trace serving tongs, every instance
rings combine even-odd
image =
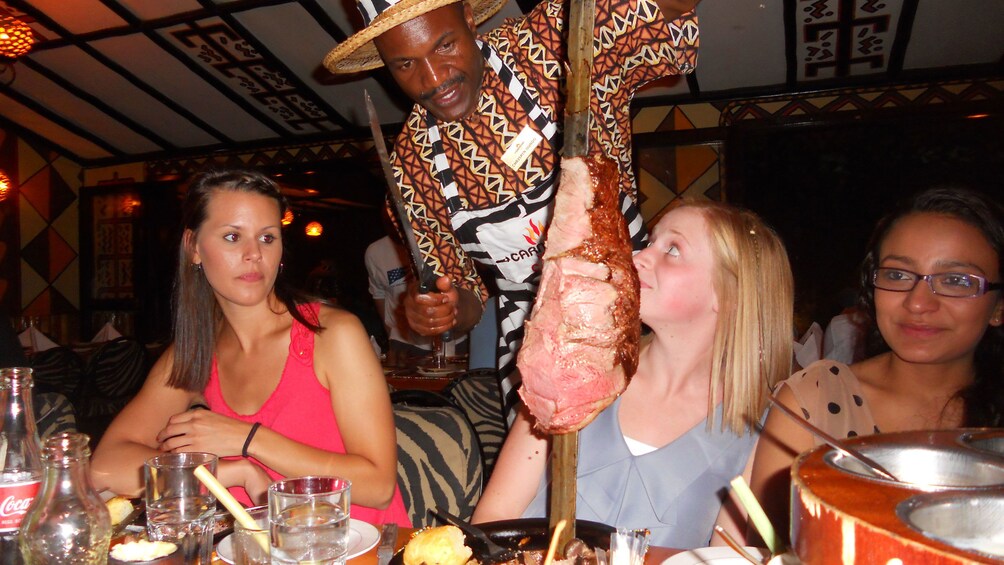
[[[882,478],[897,482],[902,482],[890,472],[877,462],[853,448],[834,438],[822,430],[805,420],[773,396],[768,396],[770,402],[783,413],[805,429],[833,448],[844,455],[855,459],[864,465],[876,475]]]
[[[516,550],[503,547],[491,540],[483,530],[441,509],[437,508],[428,510],[442,522],[455,526],[464,532],[469,543],[473,540],[479,548],[471,547],[476,550],[483,548],[484,552],[478,559],[482,564],[494,564],[501,563],[515,559],[517,555]]]

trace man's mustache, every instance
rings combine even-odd
[[[443,83],[431,91],[420,93],[418,97],[420,101],[426,102],[441,93],[452,88],[457,85],[461,84],[464,80],[464,76],[457,76]]]

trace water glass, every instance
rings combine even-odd
[[[234,530],[230,538],[234,565],[267,565],[271,563],[270,552],[269,510],[267,506],[248,509],[248,514],[254,519],[258,526],[254,529],[248,528],[238,521],[234,525]]]
[[[650,532],[646,529],[634,529],[617,528],[615,532],[611,533],[608,558],[609,565],[643,565],[648,548]]]
[[[334,477],[308,476],[278,481],[269,486],[268,499],[271,540],[272,563],[297,563],[307,561],[314,563],[343,565],[346,560],[349,530],[350,492],[351,482],[345,479]]]
[[[144,467],[147,534],[150,540],[172,542],[178,546],[186,564],[210,564],[213,547],[213,525],[216,502],[215,496],[195,475],[195,468],[201,465],[205,467],[215,476],[217,469],[217,456],[210,453],[189,452],[163,454],[147,460]]]

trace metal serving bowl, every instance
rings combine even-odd
[[[1004,461],[996,457],[955,445],[945,447],[926,445],[881,444],[856,446],[860,452],[886,469],[899,480],[894,482],[878,476],[862,463],[835,450],[829,451],[824,458],[826,462],[840,470],[873,480],[889,484],[899,484],[927,491],[950,489],[983,489],[1004,485]]]
[[[1003,458],[1004,458],[1004,430],[987,430],[989,431],[971,432],[964,433],[960,436],[959,441],[964,446]]]
[[[897,516],[910,527],[926,537],[959,549],[998,559],[1004,558],[1004,493],[972,493],[942,492],[916,495],[900,503],[897,507]]]

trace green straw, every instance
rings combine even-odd
[[[755,528],[766,544],[772,555],[777,555],[783,552],[784,550],[768,517],[750,489],[742,475],[734,478],[730,483],[747,513]]]

